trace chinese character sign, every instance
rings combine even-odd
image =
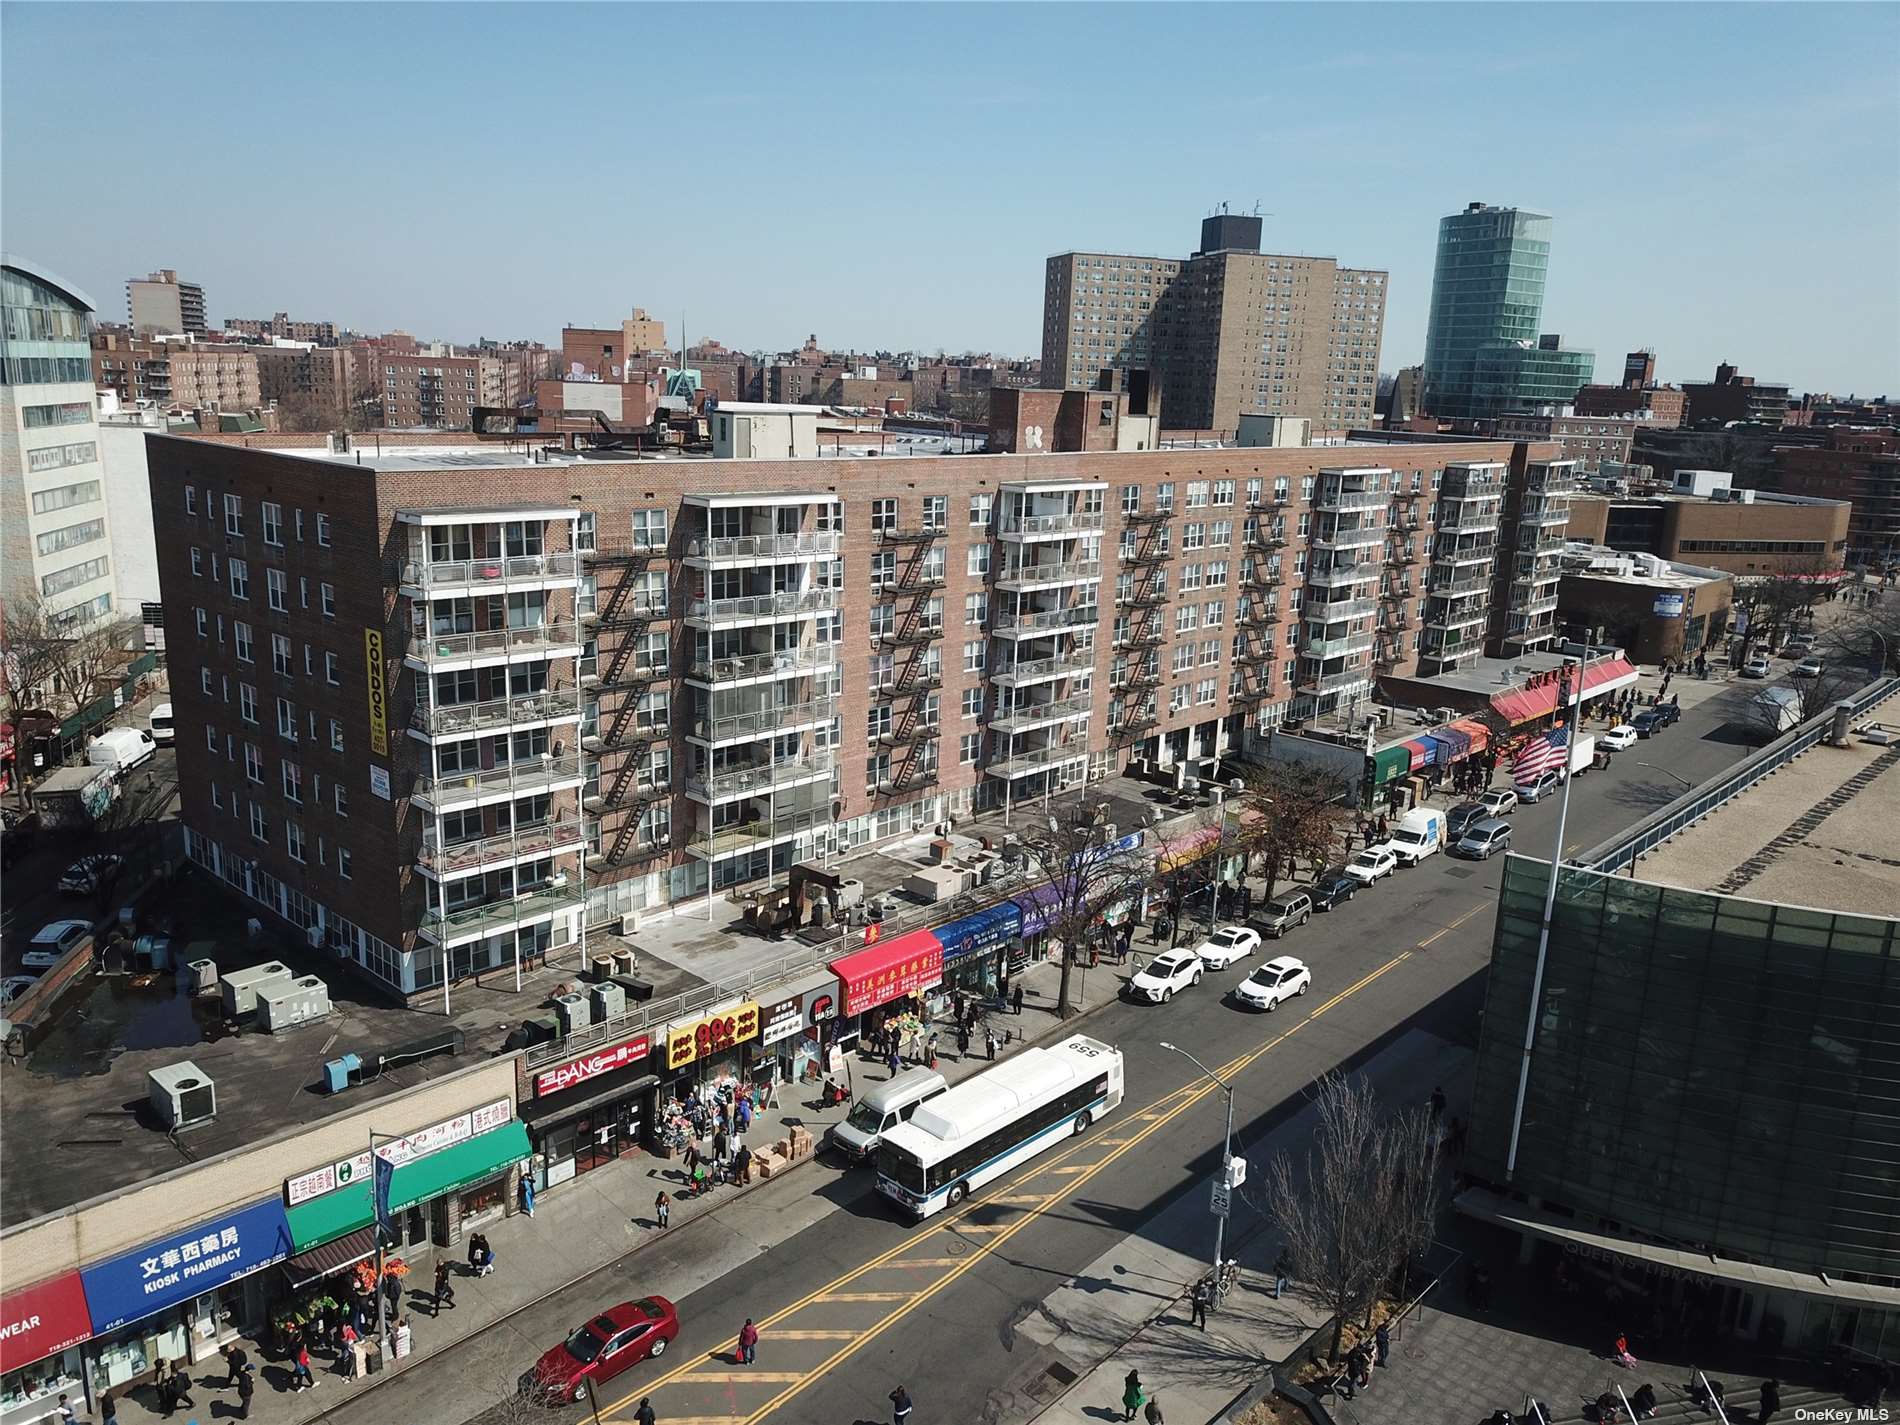
[[[759,1005],[755,1002],[746,1002],[695,1022],[669,1026],[667,1033],[667,1068],[675,1069],[756,1038],[760,1027]]]
[[[285,1258],[291,1251],[291,1234],[282,1203],[274,1198],[158,1240],[81,1272],[81,1276],[95,1333],[103,1333],[181,1303]]]

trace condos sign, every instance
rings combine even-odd
[[[368,628],[365,633],[366,679],[371,750],[375,755],[388,756],[386,666],[384,658],[383,638],[380,629]]]

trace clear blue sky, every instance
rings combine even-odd
[[[1889,5],[924,6],[8,5],[3,15],[4,244],[67,275],[122,320],[124,278],[164,265],[204,284],[213,319],[275,311],[453,339],[557,335],[560,325],[616,322],[633,304],[734,346],[785,348],[812,332],[834,347],[1038,350],[1043,257],[1074,246],[1185,255],[1214,203],[1264,207],[1269,250],[1323,254],[1393,273],[1383,364],[1389,371],[1420,356],[1437,218],[1475,199],[1551,211],[1557,221],[1544,327],[1597,352],[1599,379],[1613,378],[1628,347],[1655,346],[1665,380],[1700,379],[1721,359],[1800,389],[1900,393],[1900,7]]]

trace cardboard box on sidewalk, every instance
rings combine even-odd
[[[754,1155],[753,1166],[760,1178],[768,1180],[787,1166],[785,1158],[770,1148],[759,1151]]]

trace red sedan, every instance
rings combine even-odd
[[[680,1330],[673,1302],[658,1296],[620,1304],[575,1329],[563,1343],[545,1352],[522,1382],[523,1392],[553,1401],[579,1400],[585,1397],[585,1381],[606,1382],[640,1361],[661,1356]]]

